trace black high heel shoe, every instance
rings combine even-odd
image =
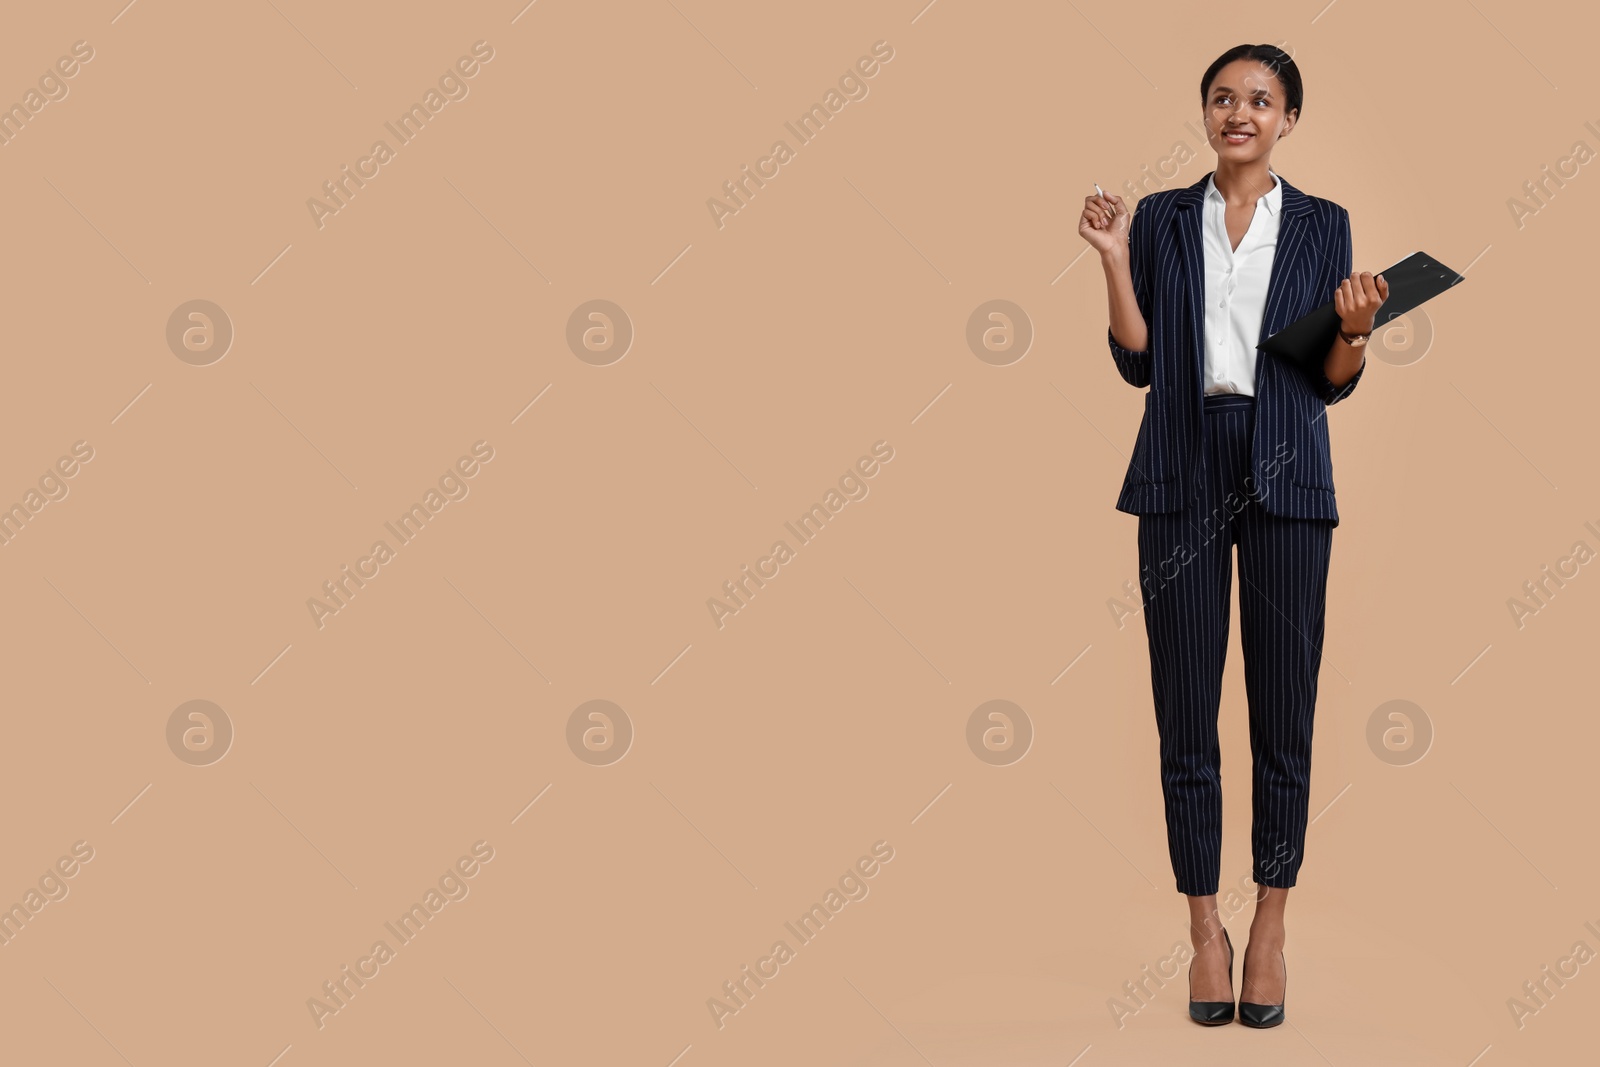
[[[1234,1019],[1235,1004],[1231,998],[1234,952],[1226,928],[1223,928],[1223,935],[1229,951],[1229,972],[1230,1000],[1222,1002],[1206,1001],[1195,1001],[1192,997],[1192,965],[1190,971],[1189,980],[1191,995],[1189,1003],[1189,1014],[1192,1020],[1200,1024],[1211,1026],[1230,1022]]]
[[[1257,1028],[1266,1028],[1278,1025],[1285,1021],[1284,1004],[1267,1005],[1248,1002],[1241,1000],[1238,1005],[1239,1021],[1245,1025]],[[1280,960],[1283,964],[1284,973],[1285,997],[1287,980],[1286,963],[1280,950]]]

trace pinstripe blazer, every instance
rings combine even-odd
[[[1144,413],[1116,509],[1133,515],[1183,510],[1197,497],[1203,423],[1205,255],[1201,231],[1208,173],[1190,187],[1152,192],[1138,200],[1129,231],[1130,270],[1137,302],[1149,329],[1148,349],[1136,352],[1119,345],[1108,327],[1107,338],[1117,370],[1130,385],[1148,388]],[[1319,368],[1314,376],[1273,355],[1257,351],[1254,432],[1251,463],[1253,492],[1270,514],[1338,521],[1325,407],[1349,396],[1363,375],[1366,363],[1344,387],[1336,387]],[[1338,204],[1303,192],[1278,175],[1283,184],[1280,223],[1259,342],[1330,299],[1353,268],[1349,212]]]

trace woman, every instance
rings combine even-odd
[[[1338,525],[1325,408],[1351,394],[1365,368],[1363,348],[1389,288],[1381,276],[1352,273],[1349,215],[1339,204],[1303,193],[1270,169],[1271,152],[1297,125],[1304,93],[1294,60],[1273,45],[1239,45],[1212,62],[1201,81],[1203,117],[1217,167],[1194,185],[1144,195],[1132,216],[1119,196],[1087,196],[1079,233],[1101,254],[1109,295],[1108,341],[1117,369],[1135,387],[1151,386],[1117,509],[1139,516],[1138,545],[1170,857],[1179,891],[1187,896],[1194,953],[1190,968],[1190,1016],[1208,1026],[1233,1020],[1233,949],[1216,909],[1221,843],[1221,787],[1217,721],[1228,629],[1233,545],[1239,546],[1240,616],[1253,762],[1252,874],[1259,891],[1241,978],[1239,1021],[1259,1027],[1281,1024],[1286,983],[1284,906],[1303,857],[1313,722],[1332,531]],[[1257,350],[1255,345],[1332,297],[1342,326],[1321,364],[1307,369]]]

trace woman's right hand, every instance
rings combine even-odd
[[[1131,215],[1122,198],[1113,194],[1103,197],[1097,194],[1086,197],[1084,210],[1080,221],[1079,234],[1103,256],[1118,252],[1126,253]]]

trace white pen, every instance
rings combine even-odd
[[[1093,183],[1099,196],[1109,204],[1109,201],[1106,197],[1106,195],[1097,183]],[[1115,216],[1115,206],[1112,204],[1112,212]]]

